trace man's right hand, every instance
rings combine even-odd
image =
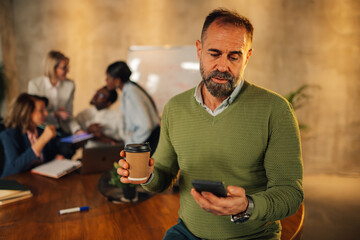
[[[119,160],[119,162],[120,168],[117,169],[117,173],[122,176],[120,179],[122,183],[128,184],[126,183],[137,184],[142,184],[147,182],[150,177],[152,172],[153,172],[155,160],[152,158],[149,159],[149,163],[148,176],[146,180],[140,181],[136,181],[130,180],[128,179],[129,171],[128,172],[129,165],[124,158],[126,156],[125,151],[122,150],[119,155],[123,158]]]
[[[100,124],[96,123],[91,124],[87,129],[86,129],[88,133],[92,133],[97,138],[101,138],[103,136],[102,129],[103,131],[103,127]]]

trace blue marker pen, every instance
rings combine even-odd
[[[85,206],[81,207],[77,207],[73,208],[65,209],[60,210],[59,213],[60,215],[68,213],[78,212],[85,211],[89,210],[89,206]]]

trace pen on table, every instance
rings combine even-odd
[[[68,213],[78,212],[85,211],[89,210],[89,206],[84,206],[82,207],[77,207],[66,209],[59,210],[59,213],[60,215]]]
[[[39,128],[44,129],[45,129],[46,125],[42,125],[38,126]],[[56,133],[57,136],[61,136],[61,132],[60,134],[57,130]]]

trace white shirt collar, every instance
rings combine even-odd
[[[46,77],[45,84],[46,88],[48,89],[55,88],[53,87],[58,88],[59,88],[60,84],[61,84],[61,80],[58,81],[55,86],[53,85],[52,84],[49,77]]]
[[[197,86],[195,90],[194,96],[196,100],[200,105],[204,107],[207,112],[208,112],[213,116],[215,116],[219,114],[223,111],[236,99],[239,94],[244,83],[244,79],[242,79],[238,85],[231,94],[228,98],[227,98],[213,111],[204,104],[201,92],[201,89],[204,83],[202,80]]]

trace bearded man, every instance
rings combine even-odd
[[[121,181],[125,183],[141,183],[145,189],[151,191],[160,192],[168,188],[177,176],[179,172],[180,204],[178,224],[170,228],[163,239],[280,239],[281,232],[280,219],[285,218],[295,213],[303,200],[303,190],[302,185],[303,171],[298,124],[292,106],[282,96],[244,80],[243,74],[252,52],[253,27],[248,19],[234,12],[223,9],[217,9],[210,13],[205,20],[200,41],[195,42],[203,80],[198,86],[171,99],[164,108],[158,148],[149,162],[149,178],[142,182],[133,182],[128,179],[128,163],[123,159],[119,161],[120,167],[117,172],[122,176]],[[218,181],[224,182],[227,186],[227,197],[218,197],[209,192],[198,192],[191,186],[194,179]],[[121,156],[126,156],[122,151]]]

